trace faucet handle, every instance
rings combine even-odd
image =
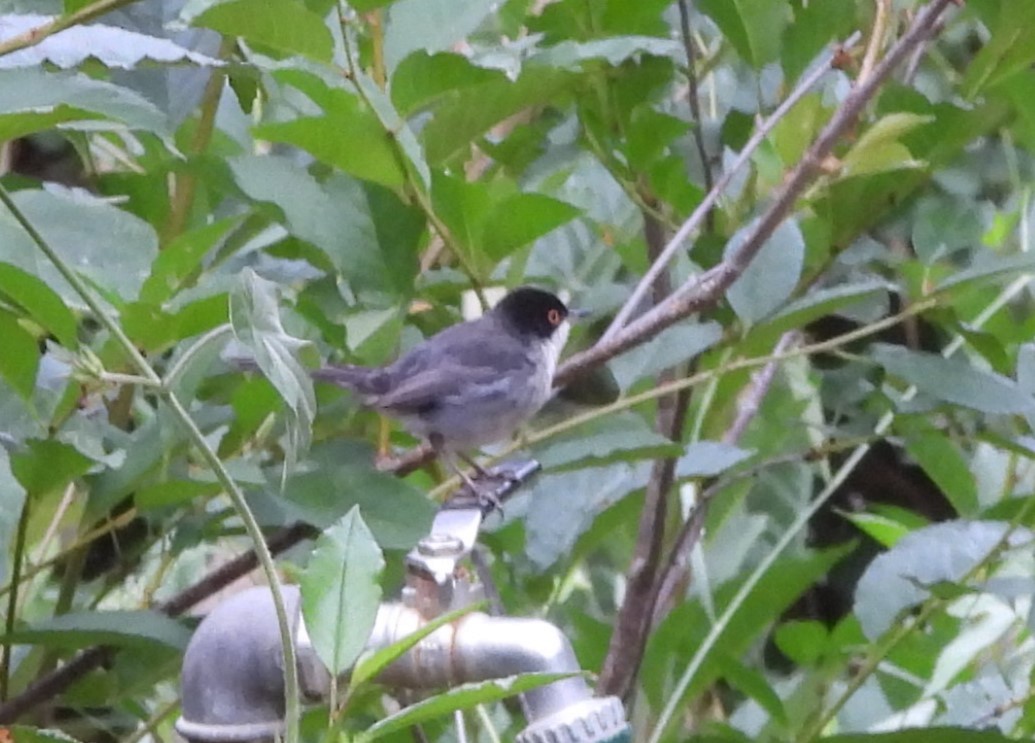
[[[458,570],[461,561],[468,557],[476,544],[481,526],[494,506],[485,504],[500,503],[512,494],[542,467],[536,460],[527,460],[515,463],[507,463],[495,469],[487,482],[479,481],[487,490],[473,494],[468,484],[442,504],[435,516],[430,530],[406,556],[407,585],[404,591],[404,601],[417,608],[427,620],[483,598],[480,588]]]

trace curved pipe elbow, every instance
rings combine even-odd
[[[278,626],[270,588],[257,586],[240,592],[222,602],[206,616],[193,635],[185,653],[181,677],[182,715],[176,724],[177,731],[189,741],[238,741],[269,740],[282,731],[285,706],[285,690],[283,680],[283,657]],[[293,635],[299,625],[299,592],[297,586],[282,586],[282,593]]]

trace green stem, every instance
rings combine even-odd
[[[207,149],[214,131],[216,114],[223,89],[226,75],[225,68],[212,68],[200,105],[200,116],[188,149],[188,156],[195,156]],[[163,245],[167,244],[183,232],[193,205],[197,184],[197,178],[193,173],[182,171],[175,176],[170,213],[163,231]],[[228,57],[233,49],[236,42],[233,38],[225,37],[222,42],[217,56],[220,60]]]
[[[8,600],[8,608],[5,623],[5,637],[10,636],[14,629],[15,618],[17,611],[17,605],[29,513],[29,495],[25,494],[17,529],[14,551],[12,558],[12,575]],[[10,660],[12,645],[9,641],[5,641],[0,649],[2,653],[0,660],[0,701],[6,701],[8,697],[10,668]]]
[[[97,301],[84,282],[45,240],[15,203],[6,189],[0,184],[0,199],[17,221],[115,339],[144,379],[158,387],[160,396],[167,404],[228,494],[251,540],[259,562],[270,587],[279,627],[284,666],[286,714],[286,743],[298,743],[299,699],[296,658],[290,626],[275,565],[254,515],[249,508],[242,492],[178,398],[154,370],[118,324]]]

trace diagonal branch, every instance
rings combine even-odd
[[[911,26],[874,68],[871,74],[851,91],[815,141],[804,154],[798,165],[787,174],[769,206],[757,220],[738,250],[711,269],[690,279],[670,295],[668,299],[621,329],[615,331],[591,348],[572,357],[558,370],[557,383],[562,384],[652,337],[689,315],[716,306],[730,286],[740,277],[774,231],[791,212],[798,198],[816,179],[821,171],[821,164],[837,143],[855,124],[862,111],[874,98],[880,87],[898,65],[931,34],[940,15],[953,0],[933,0],[917,13]],[[677,235],[681,239],[691,230],[681,229]],[[722,178],[712,192],[725,187]],[[674,237],[667,249],[680,243]],[[632,296],[626,306],[635,305]],[[645,279],[656,269],[652,266]]]
[[[667,456],[654,461],[646,488],[633,557],[628,571],[625,596],[619,610],[597,686],[599,694],[625,696],[632,687],[641,662],[651,624],[651,614],[647,601],[653,592],[661,560],[665,533],[665,519],[674,482],[677,457]],[[690,395],[688,387],[658,399],[655,427],[660,434],[673,441],[681,442]],[[644,210],[644,230],[649,257],[655,260],[662,250],[663,235],[660,223]],[[671,281],[667,272],[660,275],[654,285],[654,300],[660,303],[671,291]],[[662,386],[685,374],[684,364],[675,369],[666,370],[657,377],[658,386]]]
[[[708,192],[696,209],[673,236],[642,278],[617,314],[601,339],[601,344],[606,343],[617,337],[643,299],[655,280],[668,265],[685,242],[705,221],[735,176],[750,160],[755,151],[775,127],[833,66],[840,53],[849,49],[857,42],[859,36],[857,32],[835,50],[828,53],[825,62],[816,65],[812,72],[800,80],[796,87],[773,113],[758,127],[729,168]]]

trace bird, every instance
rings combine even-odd
[[[331,383],[356,393],[362,404],[400,422],[410,433],[429,442],[480,500],[487,499],[453,457],[470,464],[480,475],[493,477],[466,453],[509,438],[544,406],[551,396],[555,369],[570,332],[570,321],[583,313],[569,309],[557,295],[537,287],[523,286],[511,291],[479,318],[455,324],[422,341],[385,366],[326,365],[311,372],[313,379]]]

